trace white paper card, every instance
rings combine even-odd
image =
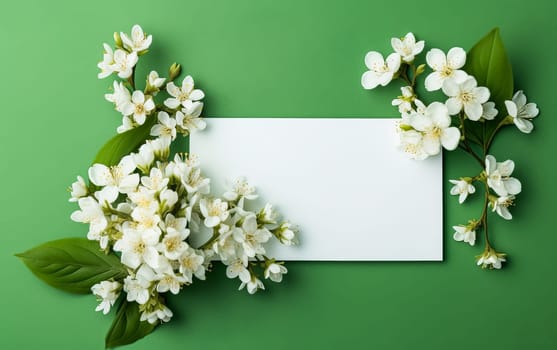
[[[256,204],[272,203],[285,218],[299,226],[299,246],[285,247],[274,243],[268,254],[282,260],[344,260],[393,261],[442,260],[442,160],[441,156],[421,161],[412,160],[396,148],[395,119],[241,118],[208,118],[206,130],[192,134],[190,141],[190,152],[199,156],[203,173],[211,179],[212,193],[222,195],[226,183],[240,176],[245,176],[249,183],[256,186],[260,197]]]

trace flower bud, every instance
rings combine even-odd
[[[181,71],[181,65],[176,63],[174,63],[170,66],[169,71],[169,81],[173,81],[175,79],[180,75]]]

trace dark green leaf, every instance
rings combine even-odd
[[[140,321],[140,313],[138,304],[134,302],[129,302],[124,299],[120,305],[115,318],[106,336],[105,343],[106,348],[113,348],[119,346],[130,344],[144,337],[153,331],[156,326],[145,321]]]
[[[152,116],[147,118],[146,122],[143,125],[125,132],[117,135],[110,139],[100,150],[97,154],[93,162],[94,163],[100,163],[109,166],[115,165],[120,162],[121,158],[137,150],[145,141],[149,137],[150,131],[155,122],[155,117]]]
[[[472,48],[467,56],[467,62],[464,70],[475,77],[479,86],[484,86],[488,87],[491,93],[490,100],[494,101],[498,107],[504,106],[504,101],[512,97],[513,89],[513,81],[512,68],[505,49],[499,32],[499,28],[495,28],[477,43]]]
[[[35,275],[51,286],[73,293],[90,293],[93,285],[101,281],[112,279],[118,280],[123,278],[127,275],[127,271],[115,254],[106,254],[99,249],[98,242],[90,241],[84,238],[69,238],[48,242],[17,255]]]

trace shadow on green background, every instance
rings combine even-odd
[[[484,271],[474,267],[474,256],[481,253],[483,246],[470,247],[452,240],[452,225],[464,222],[481,211],[479,200],[460,207],[452,196],[445,195],[445,262],[435,263],[290,263],[286,282],[254,297],[238,291],[236,281],[226,280],[219,266],[206,283],[197,283],[169,301],[176,319],[129,349],[177,348],[192,349],[289,348],[464,349],[488,347],[492,349],[557,349],[554,251],[557,241],[552,224],[555,210],[554,155],[557,143],[552,132],[557,126],[553,81],[557,76],[554,60],[557,54],[554,9],[550,0],[493,2],[473,0],[463,3],[398,1],[394,2],[354,1],[168,1],[163,5],[150,1],[31,2],[23,1],[6,3],[0,16],[0,37],[5,47],[1,56],[2,77],[3,135],[0,146],[3,163],[0,180],[4,187],[0,198],[2,237],[0,260],[3,266],[2,311],[3,349],[99,349],[112,319],[94,312],[95,298],[70,296],[46,286],[32,276],[12,254],[55,238],[85,235],[86,227],[68,220],[73,209],[65,189],[79,173],[83,175],[97,150],[114,132],[121,119],[102,97],[112,81],[95,79],[103,42],[111,39],[112,31],[127,31],[137,22],[155,38],[152,51],[139,67],[139,75],[151,66],[162,71],[177,60],[207,94],[205,116],[396,117],[396,111],[388,103],[398,92],[397,85],[367,93],[360,86],[364,54],[371,49],[388,52],[390,38],[412,31],[431,48],[469,47],[494,26],[499,26],[514,68],[516,85],[540,106],[541,114],[531,137],[510,129],[503,132],[492,150],[498,159],[514,158],[524,191],[519,197],[513,222],[492,219],[495,246],[511,256],[503,271]],[[476,173],[476,164],[456,152],[445,157],[445,179]]]

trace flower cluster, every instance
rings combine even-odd
[[[371,50],[365,57],[365,63],[368,69],[362,76],[361,82],[364,89],[373,89],[379,86],[385,86],[395,79],[400,79],[405,83],[401,88],[401,95],[392,101],[392,105],[398,108],[401,118],[398,124],[399,144],[401,149],[414,159],[422,160],[440,153],[443,148],[450,151],[460,148],[471,155],[480,165],[482,169],[478,175],[449,181],[453,184],[449,194],[458,196],[461,205],[471,194],[476,192],[475,182],[483,183],[485,190],[485,204],[480,220],[471,220],[465,225],[454,226],[454,239],[474,245],[476,240],[476,231],[482,227],[485,233],[486,245],[484,253],[477,258],[478,266],[500,269],[506,254],[497,253],[490,244],[487,228],[487,218],[488,208],[506,220],[513,219],[509,209],[514,203],[515,197],[522,190],[520,181],[510,176],[514,169],[514,162],[509,160],[499,163],[488,152],[494,136],[502,126],[514,124],[521,132],[530,133],[533,129],[532,119],[538,115],[539,111],[535,103],[528,103],[523,91],[517,91],[512,98],[499,105],[490,100],[491,95],[489,87],[478,86],[477,78],[465,71],[467,60],[467,53],[460,47],[451,48],[446,54],[442,50],[434,48],[427,52],[424,64],[417,65],[413,62],[424,49],[424,41],[417,42],[413,34],[409,32],[404,38],[392,38],[391,44],[394,51],[384,59],[382,54]],[[426,71],[428,66],[431,70],[424,81],[425,90],[429,92],[440,91],[447,97],[442,101],[434,101],[427,105],[419,99],[415,91],[418,77]],[[482,129],[483,137],[474,136],[474,130]],[[491,134],[487,136],[487,124],[494,125]],[[507,116],[500,115],[498,108],[502,109],[504,104]]]
[[[205,123],[200,117],[204,93],[194,87],[193,77],[187,76],[179,87],[172,82],[179,73],[179,65],[172,65],[169,79],[161,78],[156,71],[149,73],[144,91],[135,89],[134,71],[138,56],[146,52],[152,40],[137,24],[132,29],[131,38],[123,33],[115,35],[117,48],[114,52],[106,43],[104,59],[99,65],[101,79],[113,73],[128,81],[114,81],[114,92],[105,96],[123,116],[123,124],[117,131],[122,132],[147,123],[152,117],[150,135],[154,138],[146,141],[136,152],[126,155],[115,165],[93,164],[88,171],[89,185],[81,176],[71,187],[71,200],[80,206],[71,216],[72,220],[90,225],[87,238],[99,242],[99,247],[107,252],[116,252],[129,274],[121,280],[108,280],[95,284],[91,289],[100,301],[97,310],[107,314],[123,291],[127,300],[139,304],[141,320],[152,323],[169,321],[173,314],[165,304],[164,293],[178,294],[183,287],[192,284],[195,279],[204,280],[213,262],[219,260],[227,266],[226,276],[240,279],[240,289],[245,288],[251,294],[264,287],[263,279],[280,282],[287,270],[284,264],[266,256],[266,247],[273,239],[287,246],[296,242],[296,229],[288,222],[280,221],[277,213],[269,203],[259,210],[250,210],[246,202],[257,198],[256,190],[240,177],[222,197],[213,197],[210,192],[210,179],[204,177],[195,156],[182,154],[170,155],[170,146],[178,132],[185,135],[205,127]],[[154,98],[162,89],[169,94],[160,106],[155,103]]]

